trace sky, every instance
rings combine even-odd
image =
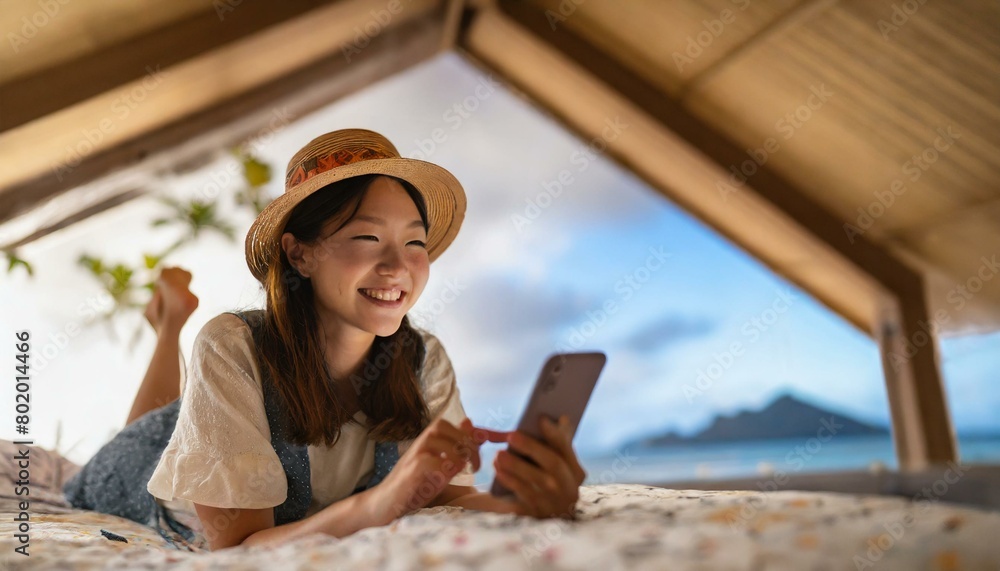
[[[857,419],[888,426],[888,406],[877,348],[873,340],[677,207],[616,163],[595,153],[546,114],[454,54],[445,54],[279,127],[254,145],[260,159],[273,165],[275,176],[266,191],[274,198],[282,192],[283,170],[290,156],[313,137],[338,128],[363,127],[386,134],[404,156],[428,160],[449,169],[462,183],[468,198],[467,217],[455,242],[431,267],[430,281],[410,315],[415,324],[439,336],[454,367],[466,412],[477,425],[513,429],[545,357],[556,351],[604,351],[609,358],[574,441],[580,456],[607,453],[635,439],[672,430],[686,435],[706,427],[716,415],[763,407],[785,392]],[[142,253],[165,248],[178,234],[168,226],[151,229],[148,222],[166,212],[154,199],[134,200],[31,243],[19,252],[37,268],[32,280],[19,271],[0,280],[5,328],[30,329],[37,351],[33,370],[31,437],[46,448],[56,447],[74,461],[84,462],[123,425],[153,349],[153,334],[138,313],[118,319],[112,326],[84,326],[87,307],[107,307],[98,285],[75,260],[83,253],[136,264]],[[222,210],[237,230],[236,242],[212,234],[175,252],[168,261],[191,271],[199,306],[182,333],[182,350],[188,356],[199,329],[215,315],[238,307],[263,305],[262,293],[243,261],[243,239],[253,217],[222,193]],[[1000,432],[1000,385],[994,382],[1000,366],[1000,333],[944,340],[941,345],[948,402],[958,432]],[[222,150],[189,172],[162,172],[156,191],[178,197],[203,196],[236,161]],[[15,438],[5,410],[0,438]],[[137,329],[144,332],[132,351],[125,341]],[[13,386],[4,382],[0,398],[13,402]],[[13,343],[5,343],[0,354],[10,363]]]

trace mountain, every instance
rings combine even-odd
[[[691,436],[684,437],[673,432],[636,441],[634,445],[646,447],[658,447],[687,444],[796,438],[825,437],[829,434],[840,436],[858,436],[888,434],[888,429],[855,420],[844,415],[826,410],[789,395],[782,395],[760,411],[742,411],[732,416],[717,416],[709,427]]]

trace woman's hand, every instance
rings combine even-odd
[[[376,499],[376,509],[390,521],[425,506],[438,496],[455,476],[471,461],[476,472],[480,466],[479,446],[485,438],[476,439],[473,435],[473,424],[466,418],[459,428],[440,417],[431,422],[412,443],[383,481],[373,488]]]
[[[572,447],[572,438],[568,416],[563,415],[557,424],[544,416],[539,422],[545,441],[540,441],[522,432],[510,432],[507,438],[510,450],[499,451],[494,463],[498,480],[515,494],[521,509],[517,512],[539,518],[556,517],[575,519],[575,508],[579,493],[579,488],[586,476]],[[511,451],[524,455],[534,461],[537,465],[515,455]]]

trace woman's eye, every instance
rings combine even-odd
[[[377,241],[379,239],[375,236],[369,235],[365,235],[361,236],[357,236],[353,239],[360,240],[365,240],[369,239]],[[416,240],[409,243],[412,244],[416,244],[422,247],[426,248],[426,244],[424,241]]]

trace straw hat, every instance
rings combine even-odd
[[[259,282],[264,283],[268,267],[280,247],[280,238],[292,210],[306,197],[329,184],[352,177],[375,173],[397,177],[411,183],[422,195],[426,204],[429,227],[427,246],[430,261],[434,261],[452,242],[460,229],[466,209],[466,198],[463,188],[456,178],[444,168],[428,162],[400,157],[398,150],[383,136],[367,129],[343,129],[321,135],[308,143],[293,156],[287,167],[284,194],[273,201],[260,213],[249,229],[245,244],[245,254],[249,270]]]

